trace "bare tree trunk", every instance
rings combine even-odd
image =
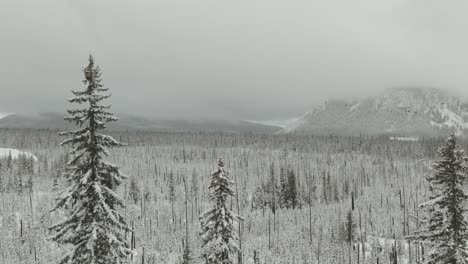
[[[243,263],[243,256],[242,243],[241,222],[239,222],[238,225],[238,230],[239,244],[239,248],[238,263],[241,264]],[[241,215],[240,209],[239,194],[238,183],[237,172],[235,169],[235,181],[236,193],[236,197],[237,209],[238,215]]]
[[[268,248],[270,251],[271,247],[271,222],[270,224],[271,218],[271,210],[269,210],[268,221]]]
[[[312,242],[312,218],[311,220],[312,215],[312,211],[311,208],[312,210],[311,201],[311,187],[309,183],[309,200],[308,198],[309,202],[309,235],[310,239],[309,243],[311,246]]]
[[[188,197],[187,188],[186,177],[187,176],[183,177],[184,188],[185,192],[185,221],[186,231],[186,238],[185,240],[186,248],[188,248],[189,238],[189,230],[188,213]],[[184,158],[185,160],[185,156],[184,154]]]

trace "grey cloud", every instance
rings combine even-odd
[[[295,116],[330,97],[353,98],[374,94],[388,87],[405,86],[436,86],[468,96],[467,52],[468,34],[466,10],[468,5],[467,1],[405,0],[308,1],[250,0],[231,1],[207,0],[197,1],[165,0],[144,1],[104,0],[97,1],[29,0],[4,0],[0,5],[0,30],[2,37],[0,44],[0,71],[2,78],[0,86],[0,111],[14,112],[63,111],[71,89],[81,89],[81,71],[89,53],[93,53],[103,72],[104,83],[113,93],[112,103],[115,111],[152,117],[179,118],[271,119]]]

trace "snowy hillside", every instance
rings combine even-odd
[[[447,94],[440,90],[432,88],[394,88],[385,90],[382,94],[357,101],[349,102],[338,100],[332,100],[325,102],[322,106],[311,111],[291,125],[284,127],[283,132],[307,132],[353,134],[363,133],[368,134],[395,134],[408,136],[425,135],[437,135],[454,131],[458,135],[467,134],[468,128],[468,103],[455,96]]]
[[[13,115],[13,113],[4,113],[0,112],[0,119],[4,118],[8,116]]]
[[[303,114],[305,115],[299,117],[283,120],[269,120],[263,121],[251,120],[247,120],[245,121],[254,124],[258,124],[268,126],[277,127],[283,129],[289,129],[293,128],[297,126],[301,123],[303,119],[306,114]]]
[[[21,151],[16,149],[8,148],[0,148],[0,158],[3,158],[8,156],[11,155],[12,159],[16,159],[21,155],[26,155],[27,157],[31,157],[36,161],[37,161],[37,157],[32,154],[28,152]]]

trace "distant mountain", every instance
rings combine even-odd
[[[11,114],[0,119],[0,128],[40,128],[38,129],[50,128],[52,129],[57,128],[68,127],[68,124],[64,123],[63,117],[58,114],[52,113],[43,113],[36,115],[27,115]]]
[[[120,119],[116,122],[112,122],[108,125],[109,130],[120,130],[175,131],[181,132],[185,131],[202,132],[200,131],[215,132],[240,133],[265,133],[270,134],[276,132],[282,128],[270,125],[258,124],[245,121],[208,120],[156,120],[140,117],[128,115],[123,115],[115,114]],[[64,114],[52,113],[42,113],[35,115],[21,115],[13,114],[7,115],[0,119],[0,128],[28,128],[51,129],[68,129],[77,128],[72,124],[63,120]]]
[[[380,95],[352,102],[337,100],[329,100],[319,107],[305,114],[294,122],[283,128],[282,132],[342,134],[382,134],[412,136],[430,136],[445,135],[453,131],[459,135],[468,135],[468,103],[455,96],[434,88],[394,88],[386,90]]]

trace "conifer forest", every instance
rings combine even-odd
[[[298,0],[0,0],[0,264],[468,264],[468,0],[454,1],[428,0]]]
[[[91,57],[83,71],[84,85],[73,92],[64,122],[73,124],[65,129],[0,128],[0,145],[6,149],[0,160],[0,263],[11,264],[68,263],[133,263],[137,264],[176,263],[337,263],[390,263],[466,263],[468,257],[465,183],[468,171],[467,159],[463,151],[468,149],[468,141],[454,134],[410,140],[393,140],[384,135],[335,136],[294,133],[281,134],[106,129],[109,122],[119,122],[110,109],[111,93],[102,83],[101,70]]]

